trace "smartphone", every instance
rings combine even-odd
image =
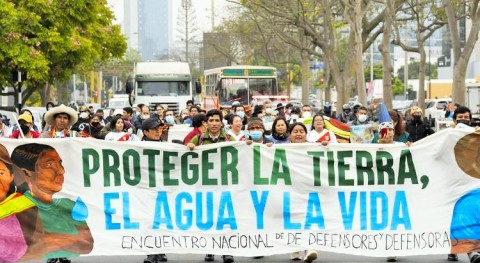
[[[382,128],[380,131],[380,138],[384,138],[387,134],[388,132],[388,128]]]

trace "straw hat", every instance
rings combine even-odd
[[[62,113],[66,114],[70,116],[69,126],[70,124],[70,126],[77,122],[78,118],[77,112],[72,108],[68,107],[63,104],[60,105],[51,109],[45,113],[45,119],[46,123],[51,125],[55,125],[55,116],[58,114]]]

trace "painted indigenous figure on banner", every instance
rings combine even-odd
[[[480,187],[463,195],[455,204],[452,217],[450,233],[452,245],[452,253],[465,253],[480,249]],[[463,172],[476,179],[480,179],[480,132],[476,131],[465,136],[458,141],[454,147],[454,151],[456,162]]]
[[[41,257],[43,252],[43,229],[38,214],[38,209],[34,203],[23,195],[21,186],[24,182],[24,175],[13,163],[6,148],[0,144],[0,262],[13,262]]]
[[[19,167],[26,175],[25,179],[28,185],[28,190],[23,194],[38,207],[38,211],[44,231],[45,248],[44,258],[67,258],[90,253],[93,248],[94,241],[89,228],[85,220],[88,216],[88,211],[86,206],[79,197],[76,202],[66,198],[54,198],[53,195],[61,191],[63,186],[65,170],[62,164],[62,160],[56,150],[52,147],[48,145],[33,143],[30,143],[18,146],[13,150],[11,157],[13,163]]]

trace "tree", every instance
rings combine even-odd
[[[358,35],[360,31],[363,52],[371,45],[383,29],[380,24],[384,18],[384,12],[381,8],[367,9],[375,1],[355,1],[356,7],[361,12],[346,12],[356,26],[352,27],[345,23],[345,11],[342,1],[316,0],[295,0],[273,1],[241,0],[243,5],[252,10],[261,10],[273,16],[283,20],[284,27],[292,27],[303,33],[311,44],[309,49],[305,48],[311,54],[317,54],[319,49],[328,70],[328,78],[332,77],[332,81],[337,89],[337,98],[340,105],[347,102],[361,77],[356,72],[363,72],[363,61],[357,57],[362,55],[357,51]],[[356,19],[351,16],[361,15],[361,20]],[[403,2],[399,0],[395,4]],[[361,26],[357,24],[361,21]],[[363,89],[363,83],[360,88]]]
[[[17,86],[11,79],[12,72],[17,70],[28,73],[27,88],[22,92],[23,102],[36,90],[42,90],[42,101],[46,102],[46,95],[51,83],[60,83],[69,78],[73,72],[84,72],[92,70],[96,66],[113,57],[121,57],[126,49],[126,39],[120,32],[120,26],[112,25],[113,14],[106,4],[106,0],[93,1],[85,0],[65,0],[61,1],[41,0],[32,1],[26,0],[2,0],[0,6],[0,21],[2,25],[0,43],[0,80],[3,86]]]
[[[198,29],[196,25],[196,16],[194,7],[192,5],[191,0],[182,0],[181,5],[179,9],[177,24],[178,28],[177,30],[181,41],[184,41],[185,45],[185,61],[192,64],[194,63],[191,60],[189,48],[191,44],[197,42]]]
[[[408,79],[419,79],[420,66],[420,62],[416,61],[415,61],[408,63]],[[438,78],[438,74],[437,67],[436,63],[428,63],[425,67],[425,75],[430,77],[428,78],[431,79],[436,79]],[[404,66],[402,66],[397,70],[397,75],[400,80],[404,80]]]
[[[443,0],[444,7],[446,11],[448,26],[451,34],[451,38],[454,60],[453,86],[452,91],[452,101],[465,106],[465,82],[467,65],[477,41],[480,28],[480,0],[469,0],[459,1]],[[466,38],[465,44],[462,48],[457,22],[461,17],[465,17],[471,20],[472,24],[469,32],[465,32]]]
[[[418,105],[425,105],[425,92],[420,92],[425,90],[426,62],[425,42],[432,36],[435,31],[444,26],[446,22],[444,21],[441,10],[437,6],[437,0],[410,0],[405,2],[402,11],[404,16],[403,19],[408,18],[407,23],[414,23],[417,30],[415,31],[416,41],[416,46],[409,45],[401,40],[400,32],[398,24],[396,22],[396,38],[393,42],[397,45],[401,46],[404,51],[420,53],[420,61],[417,68],[418,72],[419,85],[418,100]],[[411,29],[406,26],[402,29],[406,32]],[[409,70],[409,76],[410,74],[410,68]]]

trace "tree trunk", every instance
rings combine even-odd
[[[362,1],[358,0],[355,0],[354,14],[355,14],[354,22],[354,26],[355,30],[354,33],[355,49],[355,53],[356,61],[355,59],[356,69],[356,86],[358,97],[358,101],[364,105],[367,105],[366,91],[365,86],[365,81],[363,63],[363,49],[362,26],[362,20],[363,16],[362,7]]]
[[[392,31],[393,21],[393,5],[392,1],[386,1],[386,6],[385,10],[384,23],[383,37],[379,49],[382,55],[383,69],[383,102],[388,109],[392,109],[393,107],[392,102],[393,98],[392,93],[392,74],[393,70],[391,61],[390,50],[390,35]]]
[[[451,38],[454,57],[454,68],[452,94],[452,101],[461,105],[465,105],[465,82],[467,65],[477,41],[480,28],[480,10],[478,8],[472,9],[477,6],[471,3],[471,10],[468,10],[469,14],[468,14],[471,19],[472,25],[463,49],[461,49],[460,42],[460,36],[458,32],[456,11],[451,0],[444,0],[445,7],[448,19],[448,24],[451,34]],[[468,2],[476,2],[479,0],[471,0]],[[461,1],[460,4],[468,4]]]
[[[419,79],[418,96],[417,94],[418,105],[422,108],[424,107],[425,103],[425,85],[426,65],[426,54],[423,42],[417,40],[419,51],[420,56],[419,69],[418,75]]]
[[[309,56],[307,52],[302,52],[302,98],[302,102],[304,105],[309,104],[309,81],[310,75],[309,60]]]

